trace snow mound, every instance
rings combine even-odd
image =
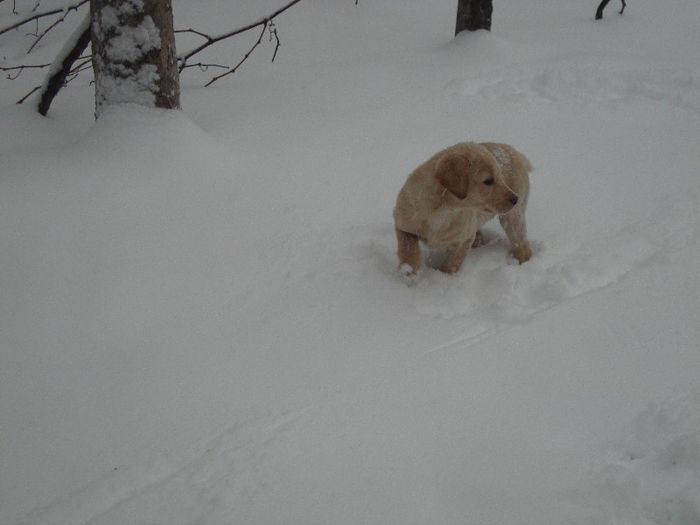
[[[628,525],[697,525],[700,521],[700,390],[662,403],[654,404],[638,416],[633,424],[626,441],[613,445],[604,462],[595,469],[586,492],[589,504],[597,510],[598,516],[589,523]]]

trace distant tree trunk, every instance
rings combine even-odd
[[[458,0],[458,5],[456,23],[455,35],[465,30],[472,31],[483,29],[490,31],[491,27],[492,7],[492,0]]]
[[[90,0],[91,18],[91,32],[93,55],[93,67],[95,75],[96,117],[100,115],[106,105],[128,102],[169,109],[179,108],[179,80],[176,58],[171,0]]]
[[[597,9],[595,17],[596,20],[599,20],[603,18],[603,12],[610,0],[602,0]],[[619,13],[623,15],[624,9],[625,11],[626,4],[625,0],[621,0],[621,9]]]

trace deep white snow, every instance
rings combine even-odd
[[[47,119],[14,102],[41,80],[41,72],[26,71],[15,81],[2,80],[0,150],[0,523],[13,525],[426,524],[698,525],[700,521],[700,187],[700,53],[700,7],[695,0],[633,1],[621,17],[611,1],[603,21],[593,22],[596,3],[581,0],[495,1],[493,32],[453,36],[455,2],[305,0],[275,21],[282,43],[274,65],[268,37],[238,72],[206,89],[201,87],[216,71],[187,70],[182,77],[182,111],[165,112],[133,105],[111,106],[93,123],[94,93],[88,77],[76,80],[57,97]],[[427,270],[411,288],[397,274],[392,217],[394,199],[410,170],[441,147],[464,140],[511,142],[535,164],[527,221],[536,255],[522,267],[513,261],[497,223],[486,228],[487,245],[473,251],[454,277]],[[175,25],[219,34],[279,8],[279,1],[175,1]],[[2,64],[50,62],[82,17],[75,13],[25,58],[30,39],[23,30],[0,36]],[[256,32],[214,48],[203,60],[234,65],[258,36]],[[0,28],[15,19],[9,3],[0,3]],[[180,35],[179,53],[201,42],[195,35]]]

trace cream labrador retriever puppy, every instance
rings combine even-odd
[[[395,228],[398,242],[399,272],[406,278],[415,277],[422,263],[421,241],[430,248],[445,251],[445,258],[438,268],[441,272],[452,273],[458,271],[469,249],[482,239],[478,228],[497,214],[511,244],[513,256],[522,264],[531,258],[532,252],[526,235],[525,212],[529,190],[528,172],[533,168],[527,158],[509,145],[494,143],[459,143],[437,153],[413,171],[399,193],[394,211]]]

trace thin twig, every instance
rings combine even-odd
[[[48,32],[49,32],[56,26],[64,21],[68,13],[67,11],[64,15],[56,20],[50,25],[39,35],[37,37],[33,43],[27,51],[27,54],[31,53],[32,51]]]
[[[63,8],[62,8],[41,12],[25,18],[7,27],[0,29],[0,35],[22,26],[30,22],[35,21],[41,18],[64,12],[76,11],[83,5],[89,2],[89,0],[81,0],[74,4]]]
[[[259,37],[255,43],[251,48],[245,55],[241,61],[234,67],[225,73],[214,77],[205,85],[206,88],[221,78],[231,74],[235,73],[238,68],[243,64],[252,53],[260,44],[263,36],[267,28],[267,23],[265,23]]]
[[[30,96],[38,90],[41,89],[41,85],[34,87],[32,90],[19,100],[18,99],[17,104],[21,104]]]
[[[263,18],[256,22],[232,31],[216,36],[212,36],[192,30],[184,30],[181,32],[192,32],[206,39],[206,42],[195,48],[179,56],[178,59],[180,63],[179,69],[180,73],[185,67],[190,58],[208,47],[220,41],[248,31],[256,27],[262,26],[266,27],[273,19],[302,0],[293,0],[268,16]],[[242,62],[233,69],[238,68]],[[249,56],[251,50],[245,57]],[[257,47],[258,43],[253,48]]]
[[[79,67],[77,67],[71,70],[64,83],[64,86],[68,84],[76,78],[78,77],[81,72],[89,70],[92,68],[91,59],[87,63]]]
[[[191,28],[187,28],[189,29],[177,30],[174,31],[175,34],[182,33],[191,33],[202,37],[208,40],[212,37],[208,35],[198,31]]]
[[[271,21],[269,25],[270,38],[268,39],[271,41],[275,39],[276,43],[275,47],[271,61],[274,63],[279,47],[280,49],[281,44],[277,29],[272,21]]]
[[[51,66],[51,63],[47,63],[45,64],[32,64],[26,65],[26,64],[15,66],[0,66],[0,71],[7,72],[13,71],[17,71],[21,72],[26,69],[43,69]],[[82,62],[76,67],[81,67],[86,64],[91,62],[92,58],[92,55],[87,55],[79,58]],[[220,67],[226,67],[225,65]]]
[[[48,63],[46,64],[33,64],[29,65],[9,66],[0,66],[0,71],[10,71],[28,69],[39,69],[48,67],[52,64]]]
[[[231,67],[226,65],[211,63],[206,63],[199,62],[199,63],[188,64],[184,67],[189,68],[197,67],[203,72],[207,71],[210,68],[215,68],[228,69]]]
[[[42,69],[50,66],[52,64],[35,64],[33,65],[25,65],[5,67],[4,66],[0,67],[0,71],[4,72],[12,72],[16,71],[17,72],[14,76],[12,73],[8,73],[6,78],[9,80],[16,80],[21,74],[25,69]]]
[[[81,57],[82,62],[73,68],[67,76],[64,85],[66,85],[76,78],[81,72],[92,68],[91,59],[92,61],[91,55],[87,56]],[[40,85],[35,87],[29,92],[16,102],[17,104],[21,104],[26,101],[27,98],[37,91],[43,87]],[[52,64],[48,64],[42,67],[50,66]],[[31,67],[40,67],[38,66],[28,66]],[[20,67],[28,67],[26,66],[17,66]]]
[[[24,36],[31,36],[38,37],[39,29],[39,20],[37,19],[35,20],[34,21],[35,25],[35,29],[34,32],[30,33],[28,33]]]

